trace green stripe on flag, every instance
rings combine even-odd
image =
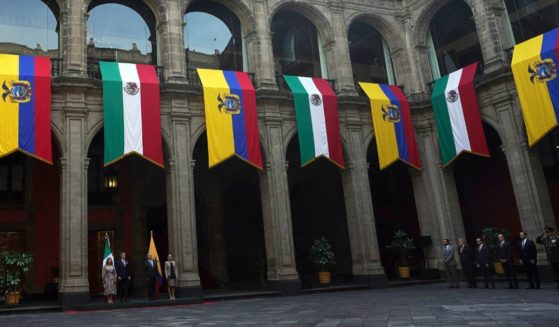
[[[290,76],[284,76],[286,82],[293,93],[296,116],[299,138],[301,161],[302,166],[315,158],[315,151],[312,121],[310,111],[309,96],[300,81],[298,77]]]
[[[443,165],[444,165],[451,161],[456,155],[456,151],[454,138],[449,114],[446,99],[446,88],[449,76],[447,75],[435,81],[432,97],[433,106],[438,134],[441,158]]]
[[[104,160],[105,164],[112,162],[124,154],[124,124],[123,101],[123,88],[118,63],[110,62],[100,62],[100,66],[102,74],[103,82],[104,119]]]

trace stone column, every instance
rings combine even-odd
[[[505,22],[504,20],[505,8],[503,8],[501,0],[485,0],[483,1],[471,1],[471,5],[475,21],[484,60],[486,73],[505,67],[509,64],[505,57],[505,47],[508,42],[506,38],[505,30],[504,26]]]
[[[256,73],[257,87],[260,88],[277,89],[277,83],[275,77],[275,69],[272,42],[272,37],[268,25],[268,14],[267,1],[263,0],[253,0],[254,10],[254,15],[256,22],[256,27],[255,31],[248,31],[245,37],[249,54],[249,59],[251,70]]]
[[[420,125],[416,125],[418,148],[423,167],[421,171],[411,171],[414,194],[420,228],[422,236],[431,236],[432,246],[425,247],[426,265],[430,268],[439,268],[441,254],[440,247],[444,238],[448,238],[453,242],[459,238],[465,238],[464,227],[452,167],[442,168],[433,130],[433,120],[428,120]]]
[[[555,226],[555,219],[543,171],[538,153],[534,150],[529,150],[522,126],[522,121],[519,108],[516,101],[508,101],[496,104],[495,106],[499,119],[501,134],[500,136],[508,165],[522,227],[532,240],[543,231],[543,226]],[[545,257],[544,250],[540,248],[541,260]]]
[[[387,280],[380,259],[372,201],[369,183],[367,164],[365,156],[364,141],[360,124],[351,124],[346,124],[348,134],[346,151],[349,155],[346,159],[346,168],[341,172],[346,211],[349,236],[353,265],[353,282],[369,284],[375,287],[387,287]]]
[[[164,67],[164,81],[174,83],[186,83],[186,64],[184,44],[183,33],[183,18],[181,8],[179,1],[167,1],[165,7],[165,11],[161,16],[157,28],[160,50],[158,55],[160,55],[159,64]]]
[[[60,272],[59,299],[64,308],[69,309],[78,304],[89,301],[88,262],[88,249],[87,245],[88,233],[87,208],[87,168],[90,160],[86,158],[85,146],[86,120],[82,99],[81,107],[77,102],[75,107],[65,107],[64,112],[64,131],[66,147],[65,157],[60,159],[61,169],[61,201],[60,236]]]
[[[181,297],[192,296],[201,297],[202,293],[198,271],[197,243],[195,209],[194,192],[193,164],[190,146],[190,118],[187,114],[171,113],[171,156],[173,160],[169,162],[167,182],[168,222],[169,248],[171,252],[175,254],[178,268],[178,282],[177,295]]]
[[[268,288],[278,290],[286,293],[297,293],[301,288],[296,266],[292,225],[287,174],[287,165],[285,161],[281,124],[281,120],[266,120],[264,129],[268,143],[269,157],[265,159],[264,167],[259,176],[260,182],[261,198],[263,214],[263,221],[266,247]]]
[[[333,53],[330,57],[332,61],[328,63],[328,68],[333,70],[333,76],[336,80],[336,88],[340,96],[341,95],[357,95],[355,87],[349,49],[348,37],[346,27],[347,23],[343,15],[344,5],[344,1],[329,1],[328,5],[331,15],[331,25],[334,31],[334,42],[331,46]]]
[[[67,0],[61,8],[60,19],[62,45],[60,50],[63,61],[63,76],[73,76],[82,77],[87,74],[86,53],[85,49],[86,45],[86,26],[88,14],[85,11],[86,6],[83,0]]]

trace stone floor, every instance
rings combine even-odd
[[[547,283],[541,290],[505,290],[503,284],[499,284],[497,290],[473,289],[449,289],[443,284],[376,290],[371,290],[238,300],[181,306],[88,312],[72,312],[0,316],[0,326],[204,326],[317,326],[321,327],[348,326],[537,326],[559,326],[559,291]]]

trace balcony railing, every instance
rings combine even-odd
[[[283,90],[290,91],[290,89],[282,75],[276,75],[276,80],[278,87],[279,90]],[[335,80],[331,79],[326,79],[333,91],[334,89],[335,91]]]
[[[485,76],[484,64],[480,63],[479,62],[478,67],[476,73],[474,77],[474,84],[477,85],[482,81]],[[435,81],[434,80],[428,83],[427,82],[428,88],[430,93],[432,93],[434,86]]]
[[[355,87],[357,91],[359,96],[367,96],[364,91],[361,87],[358,82],[355,82]],[[404,85],[397,85],[402,91],[403,93],[404,91]]]
[[[186,75],[187,83],[191,85],[203,86],[200,79],[196,68],[187,68],[186,71]],[[256,83],[255,74],[253,73],[248,73],[248,75],[254,87],[256,87]]]
[[[99,64],[99,61],[93,60],[88,60],[87,67],[88,76],[89,78],[101,80],[102,79],[101,72]],[[157,76],[158,76],[160,83],[163,83],[163,66],[155,66]]]
[[[61,58],[51,58],[51,77],[58,77],[62,75],[62,64],[63,62]]]

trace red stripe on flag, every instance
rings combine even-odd
[[[461,101],[467,130],[470,142],[472,152],[475,153],[489,156],[489,151],[487,146],[478,103],[474,85],[474,80],[478,64],[476,63],[463,68],[462,74],[459,86],[460,101]]]
[[[256,103],[256,93],[253,85],[247,73],[241,72],[236,72],[236,76],[243,93],[243,103],[245,122],[245,128],[248,156],[248,160],[253,164],[262,170],[262,157],[260,149],[260,145],[258,125]]]
[[[323,103],[329,150],[330,159],[343,168],[345,165],[343,155],[340,132],[339,125],[338,108],[337,97],[327,81],[319,78],[312,78],[315,85],[323,97]]]
[[[138,64],[136,65],[141,85],[142,127],[143,156],[157,164],[164,166],[162,146],[161,126],[160,105],[160,94],[159,81],[154,66]]]
[[[51,120],[51,65],[50,58],[46,57],[35,57],[35,82],[32,91],[35,98],[35,156],[44,160],[52,164],[52,151],[51,128],[50,122]]]
[[[417,148],[417,145],[411,115],[410,109],[409,102],[407,98],[398,86],[390,85],[391,90],[398,99],[400,103],[401,108],[400,109],[403,120],[404,130],[407,146],[409,163],[419,169],[422,167]]]

